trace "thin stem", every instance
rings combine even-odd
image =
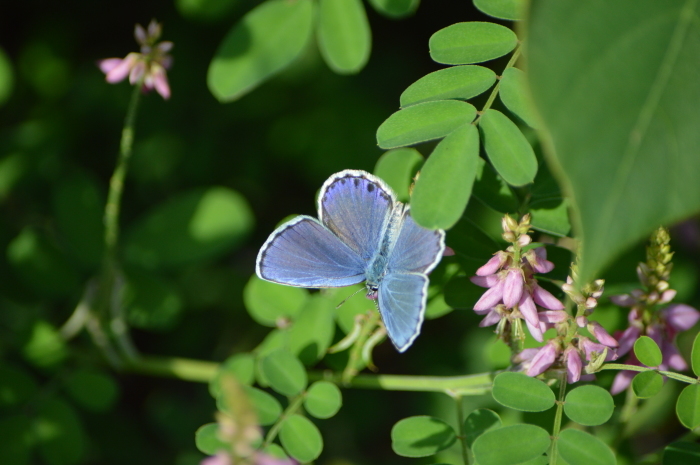
[[[673,372],[634,365],[609,363],[602,366],[600,370],[624,370],[641,372],[648,371],[656,371],[662,375],[667,377],[673,379],[691,384],[696,384],[700,383],[699,379]]]
[[[147,356],[142,356],[135,360],[131,360],[124,368],[135,372],[152,375],[174,378],[189,381],[207,383],[213,379],[219,367],[219,363],[191,359]]]
[[[288,406],[274,425],[269,430],[261,449],[264,449],[272,443],[276,437],[279,431],[286,420],[290,416],[295,413],[300,408],[305,397],[305,393],[302,393],[295,398]]]
[[[556,401],[557,406],[556,411],[553,428],[552,440],[549,457],[549,465],[556,465],[557,461],[558,451],[557,444],[558,438],[561,428],[563,410],[564,400],[567,384],[565,375],[562,375],[559,381],[560,383],[560,387],[557,402]]]
[[[460,434],[460,438],[463,460],[465,465],[470,465],[469,450],[466,437],[464,413],[463,412],[462,396],[460,395],[454,397],[456,403],[457,413],[458,426]]]
[[[359,335],[350,351],[350,353],[347,365],[342,375],[344,383],[349,383],[350,381],[364,366],[362,354],[363,348],[371,334],[380,322],[379,312],[377,310],[373,310],[368,313],[366,321],[363,324]]]
[[[485,112],[490,108],[499,92],[500,88],[500,78],[498,82],[491,92],[486,102],[479,113],[479,116],[471,124],[477,125]],[[511,58],[505,67],[504,72],[509,68],[514,66],[521,53],[521,46],[519,43]]]

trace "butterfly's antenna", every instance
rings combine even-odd
[[[364,290],[364,288],[360,288],[349,296],[347,297],[336,306],[335,309],[339,309],[345,302],[358,293]]]

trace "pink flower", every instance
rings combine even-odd
[[[537,353],[532,359],[529,367],[526,373],[529,376],[536,376],[547,370],[554,362],[558,356],[559,350],[557,346],[553,343],[546,343]]]
[[[579,352],[576,348],[572,347],[568,347],[564,353],[564,360],[567,370],[567,383],[572,384],[579,381],[581,377],[581,372],[583,367],[581,359]]]
[[[152,20],[147,31],[140,25],[136,25],[134,34],[137,41],[141,46],[141,53],[131,52],[124,59],[114,58],[102,59],[98,64],[99,68],[106,76],[106,81],[113,84],[120,82],[128,76],[131,84],[141,83],[141,88],[145,93],[154,89],[165,99],[169,99],[171,94],[166,72],[172,65],[172,59],[168,52],[173,48],[173,43],[167,41],[156,44],[161,34],[161,25]]]

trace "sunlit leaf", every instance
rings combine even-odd
[[[472,448],[473,443],[479,436],[488,431],[501,427],[501,420],[497,413],[491,410],[483,408],[480,408],[470,413],[466,418],[464,427],[467,444]]]
[[[243,298],[246,308],[253,319],[261,325],[274,327],[280,318],[292,318],[296,317],[308,300],[308,291],[302,289],[264,281],[253,274],[244,289]]]
[[[566,396],[564,407],[564,411],[570,419],[580,424],[588,426],[596,426],[604,423],[608,421],[612,415],[614,408],[614,402],[612,397],[608,391],[598,386],[590,385],[575,387]]]
[[[634,342],[634,353],[638,360],[643,364],[650,367],[658,367],[662,362],[662,354],[660,349],[654,340],[647,336],[641,336]]]
[[[539,380],[528,376],[522,373],[512,372],[504,372],[496,376],[493,383],[492,395],[496,401],[507,407],[518,410],[536,412],[546,410],[554,406],[555,398],[553,391],[546,384]]]
[[[572,429],[565,429],[560,433],[557,445],[562,458],[567,461],[570,465],[615,465],[616,461],[615,457],[611,449],[599,439],[583,431]]]
[[[315,460],[320,454],[323,448],[323,441],[320,433],[317,427],[308,419],[297,414],[295,414],[285,420],[280,431],[280,439],[283,446],[290,456],[303,463]]]
[[[369,0],[369,3],[373,6],[376,11],[385,16],[392,18],[401,18],[413,14],[417,8],[421,0]]]
[[[335,415],[342,406],[342,395],[340,389],[335,385],[326,381],[317,381],[310,386],[306,394],[304,405],[309,414],[317,418],[326,419]]]
[[[472,448],[475,458],[480,465],[498,465],[519,464],[539,457],[547,450],[550,444],[550,437],[548,432],[542,428],[534,425],[522,424],[516,424],[491,430],[484,433],[475,440]]]
[[[499,95],[501,100],[507,108],[531,127],[536,127],[536,120],[535,111],[530,96],[526,87],[526,76],[521,70],[512,67],[505,70],[500,80]]]
[[[431,58],[439,63],[450,64],[469,64],[482,62],[494,59],[507,54],[515,48],[518,40],[514,32],[505,27],[491,22],[464,22],[454,24],[438,31],[431,36],[429,43]]]
[[[392,447],[395,453],[401,456],[408,457],[422,457],[432,455],[451,446],[456,440],[456,435],[453,429],[443,421],[437,418],[428,416],[415,416],[401,420],[395,424],[391,431]]]
[[[400,106],[405,107],[426,101],[450,99],[467,100],[484,92],[490,88],[496,80],[496,74],[491,70],[482,66],[466,65],[446,68],[429,74],[410,85],[400,96]]]
[[[307,374],[301,362],[294,355],[287,351],[282,349],[278,349],[269,354],[262,359],[261,367],[265,374],[267,380],[272,388],[281,394],[288,396],[293,396],[300,393],[306,386],[307,382]]]
[[[497,171],[505,181],[514,186],[521,186],[533,182],[537,171],[537,161],[533,149],[518,127],[507,117],[502,113],[493,109],[489,109],[483,115],[479,124],[483,132],[484,146],[489,159]]]
[[[345,74],[353,74],[358,72],[366,65],[371,49],[371,32],[364,8],[361,0],[320,0],[318,15],[318,34],[319,48],[324,59],[331,69],[338,73]]]
[[[374,174],[384,180],[394,191],[400,201],[405,202],[409,201],[409,191],[413,178],[419,167],[424,161],[423,156],[416,150],[412,148],[400,148],[385,152],[378,160],[374,170]]]
[[[694,429],[700,425],[700,384],[692,384],[684,388],[678,398],[676,406],[676,413],[681,423],[690,430]]]
[[[519,20],[523,19],[524,15],[525,0],[474,0],[473,2],[477,9],[488,15],[501,19],[512,20]]]

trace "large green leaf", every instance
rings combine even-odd
[[[586,432],[574,429],[566,429],[560,433],[558,444],[558,449],[563,459],[567,461],[570,465],[615,465],[616,461],[615,457],[611,449],[599,439]]]
[[[371,49],[371,32],[363,4],[360,0],[319,0],[318,32],[319,48],[324,59],[331,69],[342,74],[353,74],[358,72],[366,65]]]
[[[411,214],[417,223],[427,228],[434,229],[449,229],[461,218],[471,194],[472,187],[476,174],[479,155],[479,136],[477,128],[470,124],[466,124],[452,132],[439,143],[422,168],[415,185],[411,199]]]
[[[311,0],[288,1],[284,0],[269,0],[262,3],[244,16],[242,20],[231,29],[220,45],[209,67],[207,81],[210,90],[220,101],[232,101],[240,97],[288,65],[300,55],[310,40],[313,30],[314,4]]]
[[[697,1],[665,2],[653,0],[588,1],[566,0],[539,0],[531,4],[526,58],[532,94],[549,134],[547,153],[559,170],[558,174],[576,207],[575,224],[584,244],[579,272],[581,282],[588,282],[624,250],[662,224],[676,222],[700,209],[700,159],[697,155],[700,151],[700,86],[696,85],[700,70],[700,22],[696,21],[700,6]]]

